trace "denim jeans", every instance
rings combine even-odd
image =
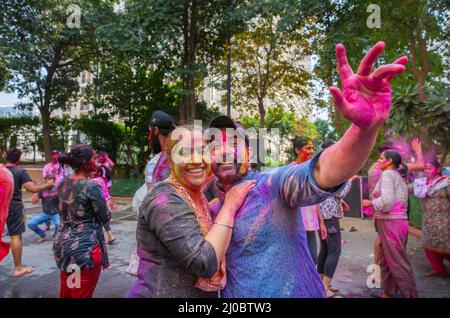
[[[37,226],[43,223],[47,223],[51,221],[55,222],[55,230],[53,236],[54,238],[60,226],[60,218],[59,214],[55,214],[51,215],[41,212],[41,213],[33,217],[27,224],[28,227],[38,235],[41,237],[45,237],[45,232]]]

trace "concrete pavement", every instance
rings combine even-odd
[[[34,267],[34,273],[22,277],[14,278],[10,276],[12,269],[12,255],[8,255],[0,265],[0,298],[19,297],[58,297],[59,287],[59,272],[55,264],[52,253],[52,240],[39,244],[33,242],[38,237],[28,229],[24,234],[24,241],[23,264]],[[342,236],[345,242],[342,247],[342,255],[332,284],[346,297],[369,297],[371,292],[382,290],[367,288],[367,266],[373,262],[373,245],[376,235],[371,221],[345,217],[341,224],[344,229]],[[119,205],[118,211],[113,213],[111,225],[113,232],[118,239],[116,245],[108,246],[111,267],[102,273],[93,297],[126,297],[128,291],[136,278],[125,273],[130,254],[136,246],[135,238],[136,216],[131,210],[131,201],[127,200],[117,201]],[[416,280],[420,297],[450,297],[450,278],[427,278],[423,275],[430,270],[429,266],[420,247],[420,242],[416,237],[410,236],[408,243],[408,254],[415,270]],[[26,214],[28,218],[38,213],[40,209],[39,205],[33,206],[30,202],[30,196],[25,196]],[[357,228],[356,232],[348,232],[351,227]],[[5,240],[10,239],[6,235]]]

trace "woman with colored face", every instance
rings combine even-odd
[[[398,290],[404,298],[413,298],[417,297],[417,291],[414,276],[413,269],[408,259],[406,248],[406,243],[408,231],[407,206],[408,198],[408,189],[405,179],[407,170],[406,166],[402,162],[400,154],[392,150],[387,150],[382,152],[378,160],[379,166],[382,171],[380,178],[372,194],[373,200],[363,200],[363,207],[372,207],[374,211],[375,226],[380,243],[380,248],[379,264],[381,268],[381,278],[384,291],[380,297],[385,298],[392,298]]]
[[[298,165],[306,161],[310,160],[315,152],[314,149],[314,145],[312,141],[311,140],[301,136],[296,136],[293,142],[294,153],[296,157],[296,161]]]
[[[109,267],[108,256],[102,226],[108,222],[111,216],[101,189],[99,185],[90,179],[90,175],[96,170],[96,153],[89,145],[76,145],[69,154],[61,154],[58,160],[63,164],[68,164],[75,171],[73,175],[64,178],[58,187],[58,202],[61,219],[61,227],[54,240],[53,249],[56,262],[60,270],[60,282],[61,286],[60,293],[60,298],[91,298],[100,275],[101,269]],[[74,268],[79,268],[81,276],[79,288],[69,285],[71,275]]]
[[[213,222],[208,203],[202,190],[211,172],[211,166],[206,144],[202,139],[202,131],[179,127],[172,132],[167,151],[170,159],[172,172],[169,178],[153,186],[142,204],[137,227],[137,247],[140,260],[138,270],[138,279],[129,292],[129,297],[218,297],[218,291],[224,287],[226,282],[225,255],[230,241],[234,223],[234,218],[248,192],[253,188],[255,182],[246,182],[232,188],[221,211]]]
[[[443,262],[445,259],[450,262],[450,242],[449,235],[450,213],[450,184],[448,176],[442,176],[441,173],[440,165],[436,158],[426,161],[424,171],[427,178],[416,179],[414,182],[414,195],[422,200],[422,245],[426,256],[431,266],[431,271],[425,275],[430,277],[446,275],[447,269]]]

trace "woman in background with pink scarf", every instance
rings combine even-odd
[[[390,150],[386,150],[380,156],[378,161],[382,173],[373,193],[373,200],[363,200],[363,206],[367,207],[371,206],[374,210],[375,228],[377,232],[381,247],[380,256],[381,278],[384,291],[380,298],[390,298],[395,296],[398,289],[404,298],[417,298],[417,293],[413,270],[412,266],[408,259],[406,249],[406,244],[408,229],[407,211],[408,193],[408,188],[406,183],[399,171],[401,167],[405,170],[401,172],[406,174],[406,165],[402,164],[401,156],[396,151]]]
[[[422,243],[425,254],[431,265],[432,269],[426,276],[440,276],[446,274],[447,269],[443,262],[444,258],[450,261],[450,187],[449,177],[441,175],[439,162],[434,158],[426,162],[424,170],[427,177],[414,180],[414,195],[422,200]]]

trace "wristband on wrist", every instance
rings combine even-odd
[[[228,225],[216,222],[213,223],[219,225],[226,227],[230,229],[233,229],[233,226]]]

